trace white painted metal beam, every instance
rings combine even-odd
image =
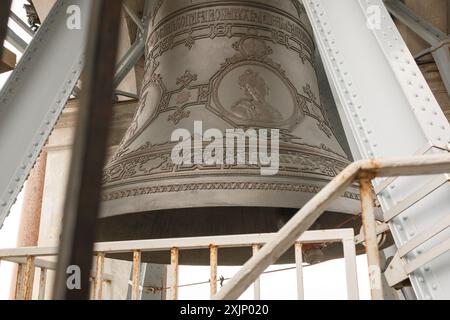
[[[448,152],[450,139],[450,126],[441,109],[390,16],[382,0],[350,0],[340,1],[318,0],[303,0],[305,7],[312,24],[317,43],[346,134],[354,143],[350,146],[356,158],[370,158],[408,156],[419,153],[436,154]],[[450,187],[446,183],[399,213],[389,224],[397,246],[402,246],[417,234],[424,232],[430,227],[446,217],[450,209]],[[450,290],[450,254],[447,252],[437,257],[425,267],[416,270],[410,277],[418,299],[448,299]],[[437,177],[402,177],[394,179],[376,179],[374,182],[383,211],[388,212],[402,201],[423,195],[423,188]],[[449,236],[450,230],[445,230],[409,254],[406,258],[410,259],[425,252]]]
[[[21,53],[24,53],[28,45],[25,41],[10,28],[8,27],[7,33],[6,36],[6,41],[7,41],[15,48]]]
[[[175,247],[180,250],[199,249],[208,249],[212,243],[219,248],[240,247],[252,246],[254,244],[264,244],[272,240],[275,234],[246,234],[243,235],[183,238],[120,241],[112,242],[102,242],[94,244],[94,252],[103,252],[108,254],[130,252],[137,250],[144,252],[170,250]],[[334,230],[314,230],[305,232],[297,241],[304,243],[339,242],[345,240],[349,240],[353,241],[353,229],[338,229]],[[22,247],[10,249],[0,249],[0,259],[16,257],[25,257],[31,255],[40,257],[57,255],[58,251],[58,247]]]
[[[28,47],[21,60],[0,93],[0,226],[1,226],[23,185],[41,150],[69,97],[81,72],[83,62],[84,44],[88,27],[87,26],[91,3],[83,0],[58,0]],[[74,12],[69,10],[71,5],[78,6],[81,10],[81,29],[68,29],[68,20]]]
[[[443,81],[449,95],[450,95],[450,37],[445,33],[435,27],[423,18],[419,16],[412,10],[399,0],[386,0],[385,3],[388,10],[392,14],[432,46],[430,52],[433,56],[437,65]]]

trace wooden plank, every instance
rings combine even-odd
[[[261,280],[259,276],[255,281],[253,285],[254,287],[254,300],[258,300],[257,301],[261,300]],[[252,252],[254,256],[260,249],[261,247],[261,245],[257,244],[253,244],[252,247]]]
[[[3,48],[3,53],[1,57],[0,66],[0,74],[3,73],[10,71],[14,69],[17,61],[17,58],[15,54],[8,49],[7,48]]]
[[[4,41],[6,37],[7,31],[7,25],[9,17],[9,14],[11,6],[12,0],[3,0],[1,1],[0,2],[0,56],[2,56],[3,46]]]
[[[270,242],[277,235],[274,233],[268,233],[264,234],[252,234],[225,236],[203,237],[181,238],[162,239],[140,240],[105,242],[96,243],[94,246],[94,252],[117,253],[133,252],[135,250],[140,250],[143,252],[169,250],[174,247],[184,250],[195,249],[208,249],[212,241],[216,245],[221,248],[249,247],[255,243],[259,243],[264,244]],[[353,229],[332,229],[330,230],[315,230],[307,231],[300,237],[296,240],[302,243],[341,242],[343,238],[351,237],[353,233]],[[58,251],[57,247],[25,247],[21,248],[0,249],[0,257],[5,260],[17,257],[26,257],[27,255],[42,256],[52,256],[57,255]]]
[[[346,274],[347,290],[347,296],[349,300],[358,300],[359,298],[358,280],[357,275],[356,253],[355,242],[351,239],[344,239],[343,242],[344,257],[345,263]]]

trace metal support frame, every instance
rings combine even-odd
[[[261,279],[258,277],[255,281],[253,285],[254,289],[254,300],[261,300]],[[260,249],[262,247],[258,244],[253,244],[252,247],[252,251],[253,255],[257,253]]]
[[[297,294],[298,300],[303,300],[305,299],[304,292],[303,269],[303,259],[302,246],[301,242],[297,241],[294,245],[295,255],[297,283]]]
[[[210,251],[210,293],[211,299],[217,292],[217,277],[218,257],[218,247],[214,245],[211,245],[209,249]]]
[[[241,268],[236,274],[222,289],[215,297],[215,299],[237,299],[260,275],[267,267],[277,261],[280,256],[315,222],[326,209],[331,202],[344,192],[347,188],[354,180],[359,178],[399,176],[436,174],[445,171],[450,170],[450,156],[445,155],[399,159],[358,161],[352,164],[345,169],[298,211],[280,230],[269,243],[268,243]],[[366,223],[371,223],[370,220],[362,221]],[[373,202],[369,205],[373,206]]]
[[[87,50],[87,58],[85,78],[71,162],[69,179],[67,188],[61,238],[59,249],[58,264],[55,281],[55,299],[89,299],[89,271],[92,263],[91,259],[98,215],[104,162],[106,158],[107,142],[112,115],[115,64],[117,56],[119,33],[119,21],[121,12],[122,0],[98,0],[92,3],[92,12],[90,19],[89,40]],[[69,290],[66,285],[66,270],[69,265],[77,265],[81,271],[81,290]]]
[[[419,153],[432,154],[449,153],[450,126],[420,70],[397,29],[382,0],[349,0],[345,1],[305,0],[303,3],[310,19],[321,56],[339,113],[355,159],[364,159],[390,157],[404,157]],[[429,226],[444,218],[450,209],[450,190],[445,184],[415,203],[389,222],[391,232],[398,247],[406,243],[416,234],[425,231]],[[447,271],[450,260],[450,253],[441,256],[425,267],[417,270],[409,276],[418,299],[447,299],[450,286],[450,277]],[[435,177],[401,177],[393,179],[374,179],[373,183],[383,212],[388,212],[399,203],[415,193],[418,194]],[[408,259],[421,252],[425,252],[450,234],[450,230],[432,239],[425,245],[410,253]],[[336,11],[345,14],[345,19]],[[449,171],[442,170],[440,175]]]
[[[86,19],[81,19],[81,29],[69,30],[66,26],[67,16],[66,11],[69,6],[74,5],[79,6],[83,15],[89,16],[91,9],[91,2],[80,0],[58,0],[53,7],[45,21],[32,40],[17,66],[0,92],[0,154],[7,155],[0,158],[0,226],[1,226],[30,172],[71,93],[80,74],[83,64],[83,49],[88,28]],[[42,74],[47,74],[52,69],[51,76],[47,77],[44,85],[42,78]],[[2,15],[11,11],[1,9]],[[7,1],[1,1],[3,7]]]
[[[133,263],[131,284],[134,291],[133,299],[138,298],[138,290],[142,289],[139,283],[139,269],[141,253],[152,251],[170,251],[171,259],[170,277],[172,281],[168,286],[169,291],[168,299],[178,299],[178,280],[179,254],[180,250],[184,250],[188,253],[190,249],[204,249],[210,251],[211,263],[211,292],[217,291],[217,276],[218,248],[244,247],[259,248],[273,239],[277,234],[247,234],[241,235],[203,237],[122,241],[97,243],[94,246],[97,257],[100,253],[105,254],[133,252]],[[344,257],[346,264],[347,289],[349,299],[358,299],[358,291],[356,267],[356,256],[353,229],[334,229],[332,230],[315,230],[305,232],[296,242],[296,249],[301,248],[300,244],[307,243],[315,244],[319,243],[342,242],[344,246]],[[41,257],[57,255],[59,251],[54,247],[35,247],[29,248],[0,249],[0,259],[7,261],[22,263],[27,256]],[[46,260],[36,258],[36,267],[44,266],[53,269],[52,265],[43,264]],[[302,264],[296,250],[297,271],[299,275],[302,271]],[[92,277],[98,278],[98,267]],[[107,275],[102,275],[103,280],[109,279]],[[216,283],[216,289],[213,288],[213,283]],[[304,279],[300,276],[299,280]],[[253,253],[257,254],[258,250]]]
[[[142,33],[146,32],[145,31],[144,23],[143,22],[134,11],[129,6],[127,2],[123,2],[123,7],[128,16],[129,16],[136,25],[140,31]]]
[[[374,214],[374,210],[372,192],[372,188],[370,179],[364,178],[360,180],[360,192],[362,213],[364,236],[365,240],[364,242],[367,256],[371,294],[372,300],[382,300],[383,298],[381,275],[380,261],[378,249],[378,243],[376,231],[376,222]]]
[[[79,0],[58,0],[26,49],[23,56],[0,93],[0,154],[9,155],[0,159],[0,228],[8,214],[40,152],[69,98],[74,91],[82,69],[84,65],[85,45],[88,27],[88,19],[81,19],[81,29],[69,30],[66,26],[67,17],[66,10],[69,6],[75,5],[79,7],[83,16],[89,17],[91,10],[91,2]],[[140,38],[121,60],[116,70],[115,85],[119,84],[144,54],[144,42]],[[5,20],[4,36],[0,35],[0,43],[6,36],[6,25],[10,11],[8,5],[9,0],[2,0],[0,9]],[[52,70],[51,77],[46,78],[45,86],[36,84],[42,84],[42,74],[48,74],[48,70]],[[128,94],[129,98],[136,98],[136,95]],[[146,0],[146,7],[149,7],[150,0]],[[22,43],[21,47],[25,47],[27,43]],[[127,93],[118,92],[119,96]],[[58,64],[58,68],[53,67]]]
[[[32,30],[30,26],[29,26],[19,17],[12,11],[10,11],[10,19],[16,23],[19,27],[26,32],[29,36],[34,37],[35,33],[36,32]]]
[[[7,41],[21,53],[23,53],[25,52],[28,45],[25,41],[10,28],[8,27],[6,38],[6,42]]]
[[[179,266],[179,248],[173,246],[170,250],[170,262],[171,260],[170,271],[171,275],[170,276],[171,281],[170,288],[170,300],[177,300],[178,298],[178,288]]]
[[[345,260],[347,283],[347,295],[349,300],[359,300],[359,292],[357,276],[357,271],[356,258],[355,260],[356,255],[355,242],[350,239],[343,239],[342,243],[343,243],[344,258]]]
[[[432,46],[432,48],[428,52],[432,54],[440,73],[445,86],[449,95],[450,95],[450,38],[447,34],[436,28],[430,23],[415,13],[403,3],[398,0],[385,0],[385,4],[390,13],[392,14],[409,28]]]

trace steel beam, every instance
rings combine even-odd
[[[434,146],[426,154],[447,153],[450,140],[450,126],[447,120],[415,61],[381,0],[349,0],[345,1],[305,0],[303,2],[311,22],[320,52],[346,134],[354,143],[350,146],[355,157],[365,159],[372,158],[406,156],[412,155],[430,145]],[[388,224],[398,247],[405,244],[418,233],[424,232],[428,227],[447,216],[450,209],[450,189],[447,184],[437,189],[418,202],[403,211]],[[410,276],[413,287],[419,299],[446,299],[450,290],[450,274],[447,269],[450,264],[450,253],[439,256],[425,268],[418,269]],[[379,192],[378,199],[384,212],[389,211],[413,193],[419,194],[434,177],[401,177],[395,180],[377,179],[373,182]],[[410,253],[410,257],[420,251],[424,252],[450,234],[448,229],[424,245]]]
[[[136,25],[142,34],[143,33],[145,32],[144,25],[142,21],[134,11],[134,10],[130,8],[128,4],[125,2],[124,1],[123,7],[128,16],[129,16]]]
[[[433,47],[430,51],[434,58],[448,93],[450,96],[450,37],[445,33],[435,27],[423,18],[418,15],[399,0],[387,0],[385,3],[388,10],[392,14],[424,40],[428,42]]]
[[[87,60],[80,107],[73,150],[66,196],[64,213],[55,282],[55,299],[78,299],[85,300],[89,298],[89,277],[92,261],[93,246],[98,216],[103,168],[106,158],[107,142],[112,115],[115,63],[116,62],[119,37],[119,26],[122,4],[121,0],[97,0],[92,3],[93,12],[90,17],[89,39],[87,49]],[[81,288],[77,290],[69,290],[66,285],[66,269],[72,265],[78,266],[81,271]]]
[[[145,46],[143,39],[139,39],[129,48],[127,52],[124,56],[119,62],[117,66],[117,71],[116,71],[114,83],[115,83],[115,87],[119,86],[120,84],[125,78],[131,70],[137,63],[144,54]]]
[[[0,160],[0,226],[1,226],[30,172],[71,93],[83,66],[83,51],[87,30],[86,21],[91,9],[91,2],[80,0],[59,0],[55,5],[29,45],[26,51],[0,93]],[[67,8],[72,5],[81,8],[81,28],[71,30],[67,29]],[[9,13],[9,10],[0,9],[0,14]],[[1,0],[1,6],[5,6],[6,1]]]
[[[263,248],[249,260],[245,264],[214,298],[227,300],[232,299],[237,299],[259,276],[266,268],[278,260],[281,255],[316,221],[329,205],[329,203],[335,199],[344,192],[349,185],[357,178],[364,179],[372,179],[378,176],[392,176],[397,174],[408,175],[434,174],[439,172],[435,165],[437,160],[441,158],[441,162],[440,170],[445,171],[450,170],[450,156],[446,155],[440,155],[436,156],[416,157],[415,158],[383,160],[361,160],[350,165],[345,169],[329,183],[297,212]]]
[[[6,38],[6,42],[7,41],[21,53],[23,53],[25,52],[28,45],[22,38],[15,33],[12,29],[8,27]]]
[[[34,37],[35,33],[31,28],[30,26],[29,26],[19,17],[12,11],[10,11],[10,19],[13,21],[23,30],[29,35],[32,37]]]

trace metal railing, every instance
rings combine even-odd
[[[171,282],[167,289],[169,299],[174,300],[178,298],[179,266],[178,260],[180,252],[196,249],[204,249],[210,251],[210,293],[212,298],[217,292],[218,279],[217,275],[218,259],[220,249],[227,248],[250,247],[256,255],[260,248],[273,239],[276,234],[248,234],[242,235],[146,240],[108,242],[96,243],[94,247],[95,259],[95,266],[91,273],[91,298],[97,300],[102,299],[103,282],[112,280],[111,275],[105,275],[104,271],[105,259],[109,254],[122,253],[133,253],[133,257],[131,277],[131,300],[138,300],[142,291],[140,270],[142,253],[154,251],[165,251],[170,252],[170,274]],[[332,230],[317,230],[305,232],[294,244],[297,281],[297,287],[298,299],[304,299],[303,273],[303,263],[302,244],[332,243],[341,242],[343,246],[343,252],[346,268],[347,295],[349,299],[354,300],[359,298],[354,235],[353,229],[334,229]],[[23,300],[30,300],[32,296],[35,268],[40,268],[40,274],[38,299],[44,299],[46,288],[46,276],[48,270],[53,270],[57,267],[55,263],[41,258],[57,255],[58,247],[26,247],[24,248],[0,249],[0,260],[17,263],[19,264],[18,279],[16,287],[16,299]],[[260,300],[260,279],[254,279],[254,300]]]
[[[101,299],[104,276],[103,270],[105,255],[116,253],[133,252],[132,282],[132,299],[138,299],[140,288],[139,283],[141,259],[142,252],[155,251],[170,251],[171,271],[170,299],[178,299],[178,259],[180,250],[199,249],[210,249],[210,291],[212,299],[237,299],[251,284],[255,284],[255,298],[260,299],[259,278],[265,269],[276,262],[290,247],[294,245],[297,274],[298,299],[304,299],[302,260],[302,244],[306,243],[343,242],[346,265],[348,299],[358,299],[358,285],[356,277],[355,244],[364,240],[367,256],[372,299],[382,299],[381,272],[379,260],[377,236],[380,231],[376,224],[371,180],[377,177],[391,177],[440,174],[450,172],[450,157],[447,152],[437,155],[394,159],[358,161],[350,165],[337,176],[296,213],[278,233],[265,234],[222,236],[110,242],[95,243],[94,250],[96,257],[95,270],[93,274],[93,299]],[[354,181],[359,181],[360,187],[363,233],[355,238],[352,229],[343,229],[307,231],[326,209],[331,202],[342,194]],[[28,248],[0,249],[0,260],[15,262],[20,264],[16,295],[17,299],[31,299],[33,284],[34,268],[38,266],[42,270],[52,269],[48,261],[36,257],[58,256],[58,247],[35,247]],[[230,279],[217,294],[217,265],[218,249],[232,247],[252,247],[253,255],[231,279]],[[395,275],[404,278],[415,270],[450,250],[450,238],[414,260],[405,262],[403,270],[397,270]],[[410,244],[400,247],[395,266],[401,265],[400,261],[408,252],[450,225],[448,219],[410,240]],[[43,281],[41,275],[40,298],[45,290],[45,271]]]
[[[265,269],[276,261],[320,216],[331,202],[342,194],[350,184],[358,180],[360,185],[362,217],[364,230],[365,247],[368,259],[369,273],[372,299],[382,299],[383,295],[381,283],[381,274],[377,240],[376,221],[374,215],[374,203],[371,188],[371,180],[377,177],[389,177],[427,175],[440,174],[450,172],[450,157],[448,153],[438,155],[379,160],[372,159],[355,162],[347,167],[296,213],[282,229],[278,232],[274,238],[258,251],[222,289],[213,299],[237,299],[260,275]],[[420,264],[415,264],[416,268],[450,250],[450,239],[439,246],[433,253],[420,258]],[[410,268],[409,273],[415,271]],[[408,265],[414,265],[411,261]]]

